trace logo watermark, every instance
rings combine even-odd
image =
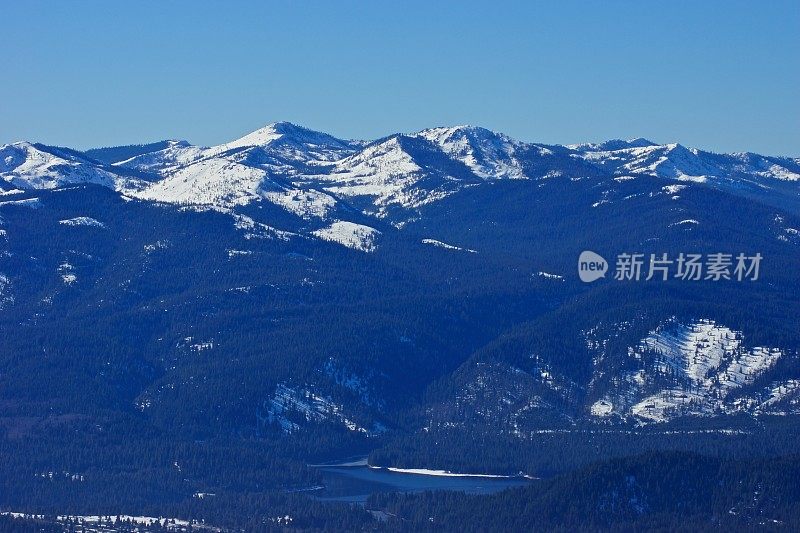
[[[666,253],[655,254],[633,253],[620,253],[616,257],[613,279],[620,281],[648,281],[652,280],[665,281],[672,279],[688,281],[718,281],[723,280],[746,281],[755,281],[759,278],[762,256],[759,252],[753,255],[725,253],[715,253],[703,254],[682,252],[672,258]],[[586,250],[581,253],[578,260],[578,271],[581,281],[590,283],[605,276],[609,269],[609,263],[601,256],[595,252]]]
[[[608,263],[602,256],[592,251],[583,251],[579,257],[578,270],[581,281],[589,283],[606,276],[605,275],[608,270]]]

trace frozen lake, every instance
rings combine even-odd
[[[524,486],[530,483],[529,479],[518,477],[495,477],[447,475],[433,475],[421,473],[397,472],[382,468],[371,468],[366,465],[366,458],[328,465],[315,465],[322,472],[325,488],[314,493],[316,498],[323,501],[337,501],[355,503],[363,503],[372,492],[418,492],[440,490],[465,492],[471,494],[488,494],[514,487]]]

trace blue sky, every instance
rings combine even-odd
[[[800,2],[772,0],[767,2],[623,2],[619,1],[549,2],[235,2],[78,2],[4,2],[0,47],[0,143],[23,139],[81,148],[179,138],[206,145],[232,139],[272,121],[287,120],[344,137],[370,138],[437,125],[478,124],[531,142],[568,143],[643,136],[659,142],[677,142],[717,151],[744,151],[800,156]]]

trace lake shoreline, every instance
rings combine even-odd
[[[372,465],[368,463],[368,456],[355,456],[332,462],[306,465],[312,468],[337,468],[366,467],[373,470],[381,470],[394,473],[416,475],[443,477],[479,478],[494,479],[539,479],[529,475],[520,473],[514,475],[498,474],[476,473],[466,473],[454,472],[447,470],[423,468],[414,468],[387,466]]]
[[[324,489],[313,492],[315,499],[322,501],[354,503],[363,505],[372,493],[417,493],[427,491],[451,491],[472,494],[489,494],[510,488],[526,486],[533,478],[523,475],[473,474],[421,468],[406,468],[369,465],[366,456],[354,456],[332,462],[307,466],[319,469],[323,476]]]

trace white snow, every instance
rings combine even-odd
[[[680,221],[669,224],[669,227],[671,227],[683,225],[698,225],[699,223],[700,222],[694,219],[686,219]]]
[[[113,531],[113,527],[118,518],[122,522],[128,522],[135,525],[151,527],[152,526],[160,526],[169,531],[183,531],[190,528],[219,532],[219,528],[207,525],[202,521],[173,518],[141,516],[125,515],[58,515],[54,517],[57,522],[67,524],[67,523],[78,524],[83,528],[103,528],[94,531]],[[45,515],[5,511],[0,511],[0,515],[9,516],[16,518],[25,518],[43,520],[50,517]]]
[[[203,149],[189,144],[184,141],[169,141],[169,145],[165,148],[161,150],[147,153],[113,164],[117,166],[132,168],[139,170],[166,173],[175,169],[189,164],[201,158],[203,154]]]
[[[246,204],[260,197],[260,192],[271,185],[264,170],[244,165],[225,159],[210,159],[194,163],[180,169],[141,191],[130,191],[130,195],[144,200],[191,205],[207,205],[227,207]]]
[[[681,174],[675,178],[679,181],[682,181],[700,183],[704,183],[708,181],[708,177],[703,175],[694,176],[692,175]]]
[[[773,414],[785,414],[790,413],[795,414],[800,413],[800,380],[796,379],[790,379],[779,382],[775,382],[766,388],[766,398],[761,401],[757,408],[758,411]],[[781,404],[787,404],[783,407],[788,407],[788,410],[778,410]]]
[[[234,218],[234,225],[236,228],[248,232],[244,235],[246,239],[276,239],[286,241],[297,235],[293,233],[280,230],[256,221],[251,218],[244,215],[228,212]]]
[[[2,310],[6,305],[14,302],[14,298],[11,294],[10,287],[11,287],[11,283],[8,277],[4,274],[0,274],[0,310]]]
[[[252,146],[264,146],[282,137],[282,134],[277,131],[275,124],[270,124],[245,135],[245,136],[220,146],[217,148],[221,151],[237,148]]]
[[[41,149],[28,142],[19,142],[14,144],[0,146],[0,179],[20,189],[52,189],[70,184],[91,183],[113,188],[123,185],[128,180],[101,168],[90,161],[82,159],[75,155],[59,156]]]
[[[144,245],[143,250],[146,254],[149,254],[159,250],[163,250],[169,248],[170,244],[169,241],[161,239],[155,242]]]
[[[346,414],[343,406],[334,402],[330,397],[322,396],[307,388],[299,389],[279,384],[272,399],[265,403],[267,410],[266,416],[261,418],[263,422],[278,424],[285,433],[293,433],[301,429],[301,424],[307,423],[334,422],[340,424],[350,431],[367,435],[372,435],[382,431],[382,426],[378,424],[373,425],[378,429],[370,430],[355,421],[350,415]]]
[[[69,226],[87,226],[92,227],[105,228],[105,224],[102,223],[93,218],[84,216],[75,217],[75,218],[60,220],[58,224]]]
[[[559,275],[551,273],[541,271],[537,273],[537,276],[547,279],[558,280],[562,280],[565,278],[561,275]]]
[[[609,416],[613,411],[613,404],[607,400],[601,399],[596,402],[591,406],[590,411],[592,415],[598,417],[602,417]]]
[[[194,205],[235,206],[262,198],[305,216],[325,217],[332,201],[317,187],[310,208],[288,200],[296,189],[314,189],[315,184],[344,197],[369,197],[382,217],[392,205],[410,210],[441,199],[468,185],[450,176],[435,176],[439,182],[430,184],[431,170],[422,168],[430,158],[408,153],[408,141],[412,141],[410,150],[440,150],[443,157],[464,164],[476,178],[486,180],[531,178],[525,174],[530,157],[579,159],[611,171],[618,183],[644,174],[680,181],[724,183],[727,178],[741,173],[756,178],[798,182],[798,159],[766,157],[748,153],[723,155],[713,154],[675,144],[657,145],[644,139],[569,146],[564,154],[542,145],[520,142],[500,133],[472,126],[430,128],[407,136],[395,136],[373,143],[345,141],[284,122],[270,124],[232,141],[208,148],[193,146],[184,141],[169,141],[164,149],[136,156],[111,166],[101,165],[77,152],[23,142],[0,146],[0,179],[15,187],[14,191],[29,189],[51,189],[71,184],[94,183],[147,200]],[[158,178],[152,183],[122,175],[119,166],[150,172]],[[663,192],[676,194],[678,185],[668,185]],[[546,170],[548,176],[560,176],[561,170]]]
[[[314,176],[318,180],[326,182],[325,190],[344,197],[370,197],[378,208],[377,215],[382,216],[388,206],[395,205],[410,208],[421,206],[443,196],[435,192],[430,192],[416,188],[417,183],[424,177],[424,173],[410,154],[405,151],[398,138],[394,137],[383,142],[369,146],[362,151],[336,162],[329,174]]]
[[[59,267],[59,272],[63,281],[65,285],[72,285],[77,281],[77,277],[74,273],[74,266],[67,262],[63,262]]]
[[[800,174],[792,172],[781,166],[776,164],[773,164],[764,172],[762,174],[768,177],[786,181],[800,181]]]
[[[266,192],[261,195],[269,201],[283,208],[288,211],[304,218],[310,218],[312,217],[324,219],[328,217],[329,213],[335,208],[337,201],[331,196],[316,190],[310,189],[305,190],[297,189],[288,189],[286,190]]]
[[[521,163],[516,157],[516,150],[523,144],[506,136],[483,128],[468,126],[458,126],[422,130],[417,135],[437,144],[444,152],[469,167],[475,175],[485,179],[526,179]],[[550,152],[540,147],[540,154]]]
[[[662,187],[662,191],[668,194],[674,195],[683,190],[687,188],[687,185],[677,184],[673,184],[675,185],[669,185]]]
[[[422,468],[412,468],[384,467],[374,466],[370,465],[369,468],[377,470],[384,470],[397,473],[445,477],[461,477],[484,478],[498,478],[507,479],[517,477],[515,476],[490,474],[458,473],[445,470],[441,470]]]
[[[9,205],[14,206],[29,207],[27,208],[36,209],[42,206],[41,201],[37,198],[28,198],[26,199],[0,202],[0,207]]]
[[[741,333],[707,319],[684,324],[676,321],[669,321],[650,333],[635,347],[629,348],[629,357],[645,365],[645,369],[625,374],[616,380],[614,410],[620,414],[630,414],[641,419],[660,422],[682,415],[707,416],[719,411],[732,412],[742,409],[742,401],[736,399],[734,393],[753,384],[757,379],[774,366],[784,354],[781,349],[758,346],[747,348]],[[661,383],[658,391],[652,391],[652,385]]]
[[[373,252],[376,248],[376,240],[380,232],[373,228],[367,226],[345,221],[336,221],[329,226],[312,232],[312,234],[324,240],[338,243],[346,247],[365,252]]]
[[[229,259],[236,257],[248,256],[253,254],[253,251],[249,250],[242,250],[228,249],[227,252]]]
[[[184,141],[168,141],[165,148],[110,165],[102,165],[73,151],[23,142],[0,146],[0,173],[5,195],[32,189],[62,189],[71,184],[98,184],[121,192],[123,198],[180,205],[193,210],[214,209],[234,216],[237,227],[248,228],[247,238],[288,238],[292,233],[268,225],[250,210],[243,216],[241,206],[269,202],[309,222],[322,220],[324,224],[310,223],[298,232],[368,252],[374,248],[376,229],[340,220],[350,218],[349,208],[380,218],[392,217],[389,222],[399,229],[419,215],[421,208],[487,181],[565,176],[576,181],[582,176],[568,175],[562,168],[547,169],[550,160],[555,165],[592,164],[608,171],[616,182],[626,182],[647,174],[671,181],[659,190],[675,199],[687,185],[678,182],[709,182],[717,186],[730,186],[732,177],[740,175],[764,188],[758,179],[799,180],[797,159],[764,157],[756,154],[711,154],[676,144],[658,145],[644,139],[620,140],[558,148],[518,141],[500,133],[473,126],[437,127],[406,135],[394,135],[374,142],[346,141],[285,122],[269,124],[232,141],[211,147],[196,147]],[[452,244],[426,238],[425,243],[445,249],[475,252]],[[615,200],[607,190],[591,206],[597,208]],[[122,167],[148,172],[148,179],[129,177]],[[36,207],[39,200],[29,199],[0,203]],[[538,157],[546,163],[535,177],[526,174],[539,165]],[[785,242],[795,238],[788,232],[776,236]],[[696,224],[690,218],[675,225]],[[73,225],[95,225],[76,221]]]
[[[477,253],[477,251],[472,249],[464,248],[453,245],[448,244],[434,239],[425,238],[420,241],[424,244],[429,244],[441,248],[450,250],[461,251],[465,251],[471,253]]]

